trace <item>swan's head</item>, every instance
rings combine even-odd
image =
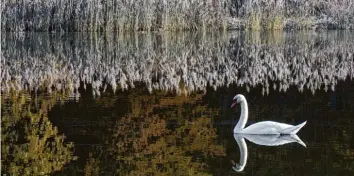
[[[244,96],[241,94],[237,94],[233,99],[233,104],[232,102],[231,108],[235,106],[237,104],[246,100]]]

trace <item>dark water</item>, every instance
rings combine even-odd
[[[10,34],[2,39],[2,96],[1,100],[2,132],[2,173],[14,175],[288,175],[352,175],[354,171],[354,85],[353,34],[346,32],[304,33],[248,34],[244,33],[212,34],[135,34],[124,36],[96,36],[92,34],[49,35],[45,34]],[[266,120],[295,124],[308,121],[297,135],[306,144],[306,148],[295,142],[278,146],[258,145],[246,140],[248,155],[242,171],[237,173],[232,167],[240,163],[242,152],[233,135],[233,129],[238,120],[240,108],[231,109],[232,97],[238,93],[245,94],[249,105],[249,119],[247,125]]]

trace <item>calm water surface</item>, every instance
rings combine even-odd
[[[36,33],[9,34],[2,38],[1,105],[2,148],[2,174],[15,175],[241,175],[354,175],[354,61],[353,56],[354,34],[346,32],[311,33],[285,33],[263,34],[258,33],[196,34],[132,34],[120,36],[110,36],[82,33],[59,35]],[[298,137],[307,147],[284,137],[271,138],[259,137],[257,142],[264,141],[274,143],[279,140],[292,142],[278,146],[266,146],[253,143],[246,136],[245,145],[238,145],[232,132],[240,114],[240,108],[230,108],[233,96],[239,92],[245,95],[249,105],[249,119],[247,125],[261,121],[269,120],[292,124],[297,124],[307,120],[306,126],[298,133]],[[233,168],[243,166],[242,171],[236,172]]]

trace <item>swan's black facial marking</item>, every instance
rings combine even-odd
[[[233,107],[238,103],[242,102],[243,100],[243,95],[237,94],[233,99],[233,104],[232,102],[231,109]]]
[[[235,107],[236,104],[239,103],[239,95],[236,95],[233,99],[233,104],[232,102],[231,108]]]

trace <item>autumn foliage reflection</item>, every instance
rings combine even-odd
[[[64,98],[64,95],[56,92],[49,97],[44,94],[36,96],[32,96],[23,92],[13,91],[6,95],[2,95],[1,102],[1,132],[2,136],[1,155],[1,169],[3,174],[16,175],[47,175],[62,170],[64,166],[76,158],[73,155],[73,144],[64,142],[65,136],[58,133],[58,129],[48,120],[48,110],[59,100]]]
[[[170,96],[160,91],[152,94],[136,95],[128,94],[129,112],[117,121],[112,130],[112,136],[103,137],[106,145],[92,154],[86,162],[86,168],[85,173],[89,175],[101,173],[118,175],[186,175],[208,175],[209,169],[209,164],[213,159],[225,155],[225,150],[223,146],[217,143],[217,137],[216,130],[213,126],[211,116],[218,116],[218,111],[207,107],[200,102],[201,94],[194,94],[187,96]],[[105,163],[105,165],[95,166],[91,163]],[[98,99],[104,99],[108,97],[103,96],[97,99],[97,102],[102,102]],[[109,162],[104,162],[105,159],[109,159]]]

